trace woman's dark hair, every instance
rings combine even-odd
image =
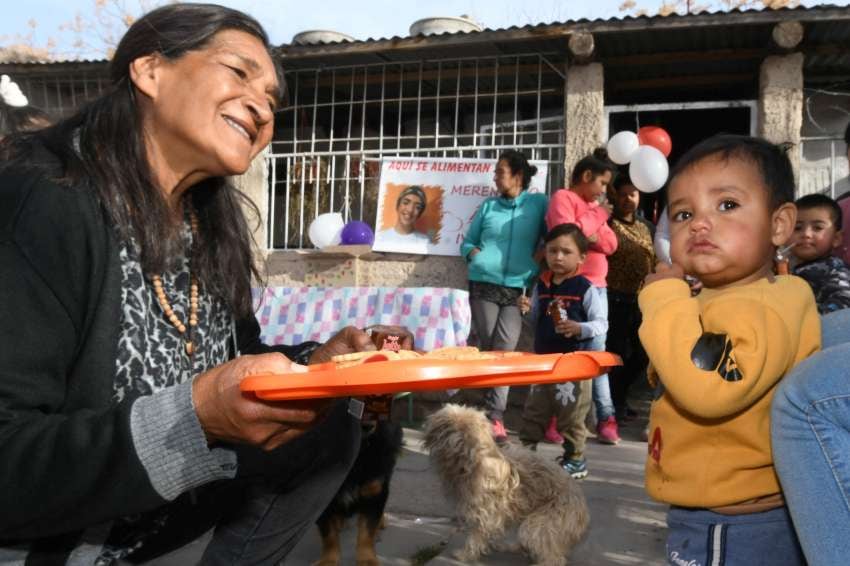
[[[697,162],[707,157],[715,155],[722,160],[739,159],[755,164],[760,172],[764,184],[767,189],[771,210],[775,210],[783,204],[794,201],[795,185],[792,166],[787,154],[787,146],[777,145],[760,138],[740,135],[722,134],[707,138],[690,149],[678,160],[669,177],[668,187],[675,178]]]
[[[21,107],[17,107],[11,106],[0,100],[0,138],[20,132],[28,132],[48,126],[51,122],[49,115],[40,109],[29,105]]]
[[[571,185],[575,186],[581,183],[583,175],[585,171],[590,171],[594,178],[607,172],[611,172],[612,176],[616,174],[617,166],[609,159],[607,150],[603,147],[598,147],[590,154],[581,159],[574,167],[571,177]]]
[[[418,219],[423,214],[427,206],[427,199],[423,189],[417,185],[411,185],[404,189],[400,194],[396,202],[396,210],[405,196],[413,195],[420,199],[422,206],[417,217]]]
[[[614,181],[612,185],[616,191],[623,187],[627,185],[634,186],[629,174],[627,167],[620,167],[617,171]]]
[[[515,150],[506,150],[499,155],[497,162],[502,161],[506,162],[513,175],[522,174],[522,191],[527,190],[530,184],[532,178],[537,172],[537,167],[529,163],[526,157],[522,152]]]
[[[832,222],[836,230],[842,230],[843,225],[842,212],[840,205],[835,200],[824,194],[816,193],[803,196],[794,202],[798,210],[803,210],[822,209],[828,211]]]
[[[104,95],[85,106],[71,117],[43,131],[19,137],[8,152],[13,158],[11,165],[28,165],[28,156],[38,152],[38,146],[44,146],[60,160],[60,171],[48,171],[59,183],[70,185],[85,183],[92,185],[122,238],[134,237],[141,250],[141,263],[145,273],[161,273],[171,266],[181,244],[181,224],[175,220],[166,199],[155,183],[146,156],[140,114],[129,72],[130,64],[138,58],[155,53],[174,61],[189,52],[206,48],[219,32],[233,29],[259,38],[271,55],[268,38],[261,25],[253,18],[237,10],[210,4],[183,3],[167,5],[151,11],[133,24],[120,41],[110,65],[111,85]],[[252,236],[240,205],[244,201],[258,214],[256,206],[221,176],[200,181],[187,195],[198,215],[200,227],[199,245],[193,246],[192,271],[210,291],[224,299],[236,316],[246,316],[252,313],[251,277],[261,278],[252,255]],[[275,64],[279,82],[284,85],[279,67]]]
[[[544,237],[544,244],[548,243],[562,236],[571,236],[581,254],[586,254],[589,246],[589,242],[586,236],[584,235],[579,226],[573,223],[565,223],[554,226]]]

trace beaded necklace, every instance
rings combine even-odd
[[[174,311],[165,293],[162,280],[159,275],[152,275],[151,279],[157,299],[170,323],[175,327],[185,340],[185,351],[190,358],[195,351],[195,345],[193,341],[193,331],[198,322],[199,286],[197,278],[191,274],[191,260],[192,254],[190,249],[190,260],[189,264],[190,276],[190,298],[188,328],[179,318]],[[198,219],[196,213],[190,209],[189,218],[192,236],[192,249],[195,248],[198,237]]]

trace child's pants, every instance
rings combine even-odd
[[[585,450],[587,430],[584,423],[591,406],[592,396],[591,380],[582,380],[560,384],[552,384],[532,385],[524,406],[522,427],[519,434],[520,440],[523,444],[535,444],[543,439],[548,423],[554,414],[557,418],[557,429],[564,439],[565,454],[569,457],[581,457]]]
[[[796,536],[787,508],[783,507],[764,512],[739,515],[724,515],[703,509],[689,509],[678,507],[671,507],[667,515],[668,533],[666,548],[667,563],[671,565],[706,566],[749,566],[760,565],[805,566],[806,562]]]

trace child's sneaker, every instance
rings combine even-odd
[[[502,444],[507,442],[508,438],[507,433],[502,420],[492,420],[493,428],[493,438],[497,444]]]
[[[575,479],[581,479],[587,476],[588,472],[585,457],[574,459],[573,458],[567,459],[565,458],[561,459],[561,467]]]
[[[620,440],[616,418],[612,415],[607,418],[598,422],[597,427],[597,439],[600,443],[614,445],[618,444]]]
[[[553,416],[550,421],[544,436],[544,440],[545,442],[559,445],[563,443],[564,439],[557,431],[557,419]]]

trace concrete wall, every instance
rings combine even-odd
[[[235,187],[244,193],[257,207],[258,211],[254,211],[251,206],[242,206],[246,219],[253,232],[254,241],[256,245],[255,252],[259,257],[263,257],[266,251],[267,239],[267,225],[269,214],[268,169],[266,163],[266,157],[268,150],[267,148],[256,157],[245,174],[229,178]]]
[[[802,53],[793,53],[788,55],[767,57],[762,63],[760,73],[759,118],[758,132],[760,136],[774,143],[791,143],[794,147],[788,152],[795,170],[795,176],[799,177],[799,147],[801,135],[803,108],[803,67],[804,57]]]
[[[598,63],[568,67],[565,97],[565,176],[567,185],[574,165],[602,143],[602,133],[604,129],[604,100],[603,89],[604,85],[603,66]]]
[[[409,255],[371,252],[368,246],[337,246],[318,251],[276,251],[269,254],[266,261],[268,277],[267,284],[271,286],[328,286],[332,287],[353,286],[443,287],[467,289],[467,272],[465,262],[458,257]]]

